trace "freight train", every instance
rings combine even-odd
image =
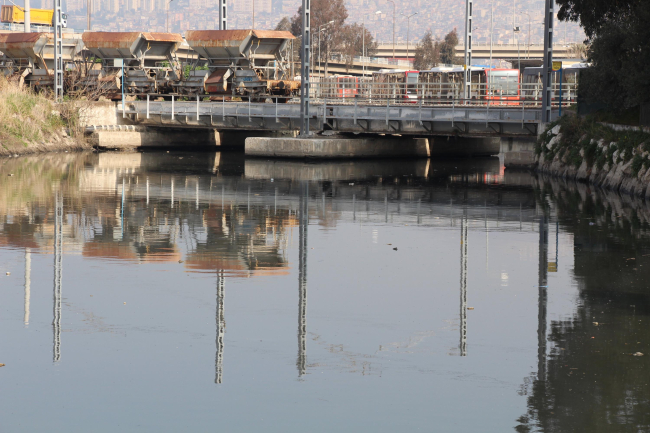
[[[78,91],[95,98],[120,99],[122,94],[133,95],[153,94],[162,96],[205,97],[222,100],[238,99],[246,101],[264,101],[268,99],[282,103],[297,95],[301,84],[291,78],[289,65],[285,55],[289,42],[296,38],[291,33],[282,31],[235,30],[186,31],[186,40],[176,33],[136,32],[84,32],[80,39],[64,32],[64,42],[67,37],[79,42],[65,53],[66,75],[75,79],[66,79],[67,91]],[[39,90],[53,85],[53,35],[46,33],[14,34],[0,34],[0,52],[4,53],[0,61],[0,71],[8,77],[19,77],[30,84],[35,77],[43,77],[36,86]],[[176,53],[182,45],[191,54],[188,61],[179,62]]]

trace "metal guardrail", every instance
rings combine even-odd
[[[463,91],[461,82],[455,83],[437,83],[433,82],[413,84],[395,83],[380,83],[346,78],[338,82],[335,78],[320,79],[316,77],[312,80],[310,97],[331,102],[343,102],[355,100],[365,103],[374,103],[388,99],[395,103],[423,103],[424,105],[449,104],[461,105],[465,103],[462,99]],[[493,85],[474,83],[471,87],[471,96],[468,102],[473,105],[518,105],[523,102],[533,102],[541,104],[542,92],[542,85],[538,83],[508,83]],[[565,107],[573,105],[577,102],[577,83],[554,83],[551,88],[553,103],[558,107]]]
[[[537,101],[521,101],[515,105],[476,104],[474,100],[452,100],[450,104],[440,104],[433,100],[429,101],[421,100],[417,104],[393,102],[389,99],[375,103],[360,103],[356,97],[350,104],[340,101],[333,103],[323,100],[310,102],[310,123],[312,130],[330,129],[345,132],[360,132],[384,134],[470,134],[537,135],[537,126],[541,121],[541,107]],[[164,126],[204,126],[227,129],[295,130],[300,117],[300,104],[279,103],[277,98],[273,103],[229,102],[224,99],[220,102],[205,102],[198,97],[193,101],[179,101],[177,96],[171,95],[171,101],[152,101],[150,95],[143,101],[126,101],[117,109],[123,116],[144,124]],[[557,118],[557,110],[553,113]]]

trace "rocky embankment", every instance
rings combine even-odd
[[[588,183],[610,190],[650,199],[650,134],[637,130],[618,130],[589,120],[566,116],[550,125],[540,137],[536,146],[535,153],[536,171],[558,177]]]

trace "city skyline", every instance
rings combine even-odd
[[[168,31],[182,33],[188,30],[218,28],[218,11],[216,0],[92,0],[92,30],[117,31]],[[494,1],[474,2],[474,39],[476,44],[486,44],[490,42],[490,12],[493,7],[493,44],[539,44],[543,42],[543,0]],[[446,33],[457,28],[461,44],[464,36],[465,1],[461,0],[449,2],[436,2],[432,7],[421,0],[397,0],[395,4],[395,38],[397,43],[406,43],[407,35],[406,19],[400,13],[418,13],[410,19],[410,42],[417,43],[428,30],[435,38],[442,39]],[[229,28],[251,28],[255,19],[255,29],[272,29],[285,16],[292,17],[298,9],[301,0],[244,0],[236,2],[229,1]],[[393,4],[383,0],[347,0],[346,4],[348,15],[347,23],[361,23],[365,14],[365,24],[379,43],[392,43]],[[584,42],[584,33],[577,23],[558,22],[556,24],[556,43],[564,45]],[[86,29],[86,0],[68,0],[66,6],[69,17],[69,28]],[[50,0],[42,0],[35,7],[45,7]],[[517,36],[513,31],[513,25],[521,28]]]

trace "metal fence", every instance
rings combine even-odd
[[[508,83],[499,85],[480,83],[472,83],[469,98],[464,98],[462,82],[452,83],[422,83],[412,84],[368,81],[348,77],[345,82],[334,79],[321,79],[316,78],[312,80],[310,97],[318,100],[336,103],[354,103],[375,104],[388,100],[392,103],[435,105],[467,104],[476,105],[520,105],[524,102],[528,105],[541,104],[542,94],[542,85],[537,83],[530,84]],[[576,83],[555,83],[552,87],[552,100],[555,107],[565,107],[573,105],[577,102],[577,93],[578,89]]]

